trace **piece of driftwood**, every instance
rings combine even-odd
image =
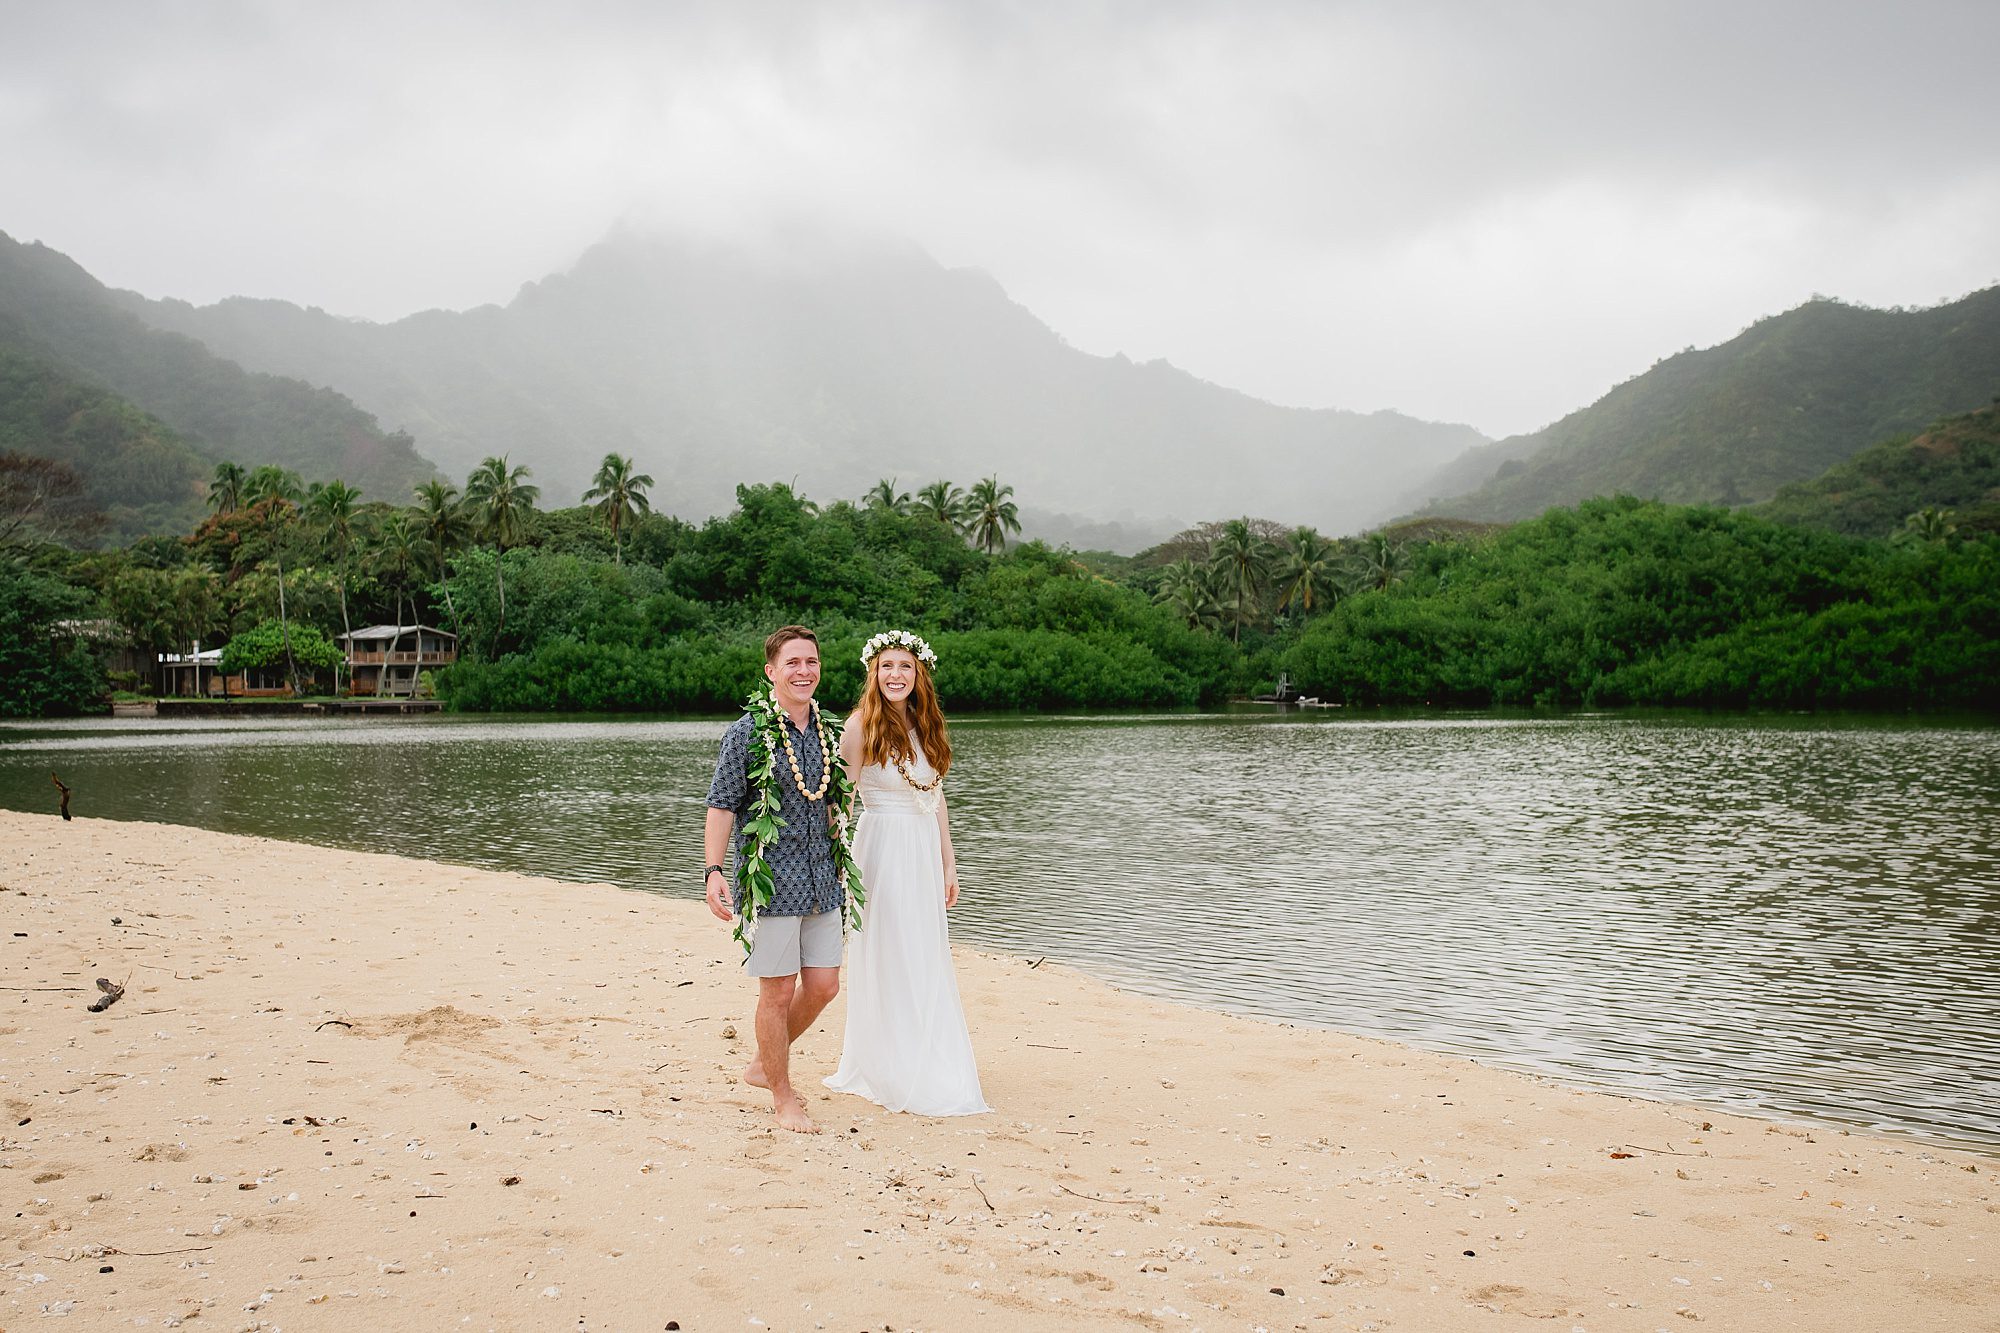
[[[114,983],[105,978],[97,978],[95,985],[102,994],[87,1007],[90,1012],[102,1012],[110,1007],[123,997],[126,987],[122,984]]]
[[[70,806],[71,790],[52,770],[51,775],[52,782],[60,794],[60,816],[65,821],[72,821]]]

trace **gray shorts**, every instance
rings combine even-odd
[[[795,975],[804,967],[838,968],[841,964],[844,940],[843,913],[837,909],[803,917],[794,915],[759,915],[752,950],[746,961],[747,974],[758,977],[782,977]]]

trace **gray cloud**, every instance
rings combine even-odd
[[[0,67],[0,229],[56,245],[112,283],[195,300],[267,294],[377,318],[508,298],[518,283],[562,266],[621,218],[730,231],[774,213],[820,216],[906,233],[947,262],[982,267],[1079,347],[1171,360],[1199,374],[1285,403],[1399,409],[1503,432],[1539,426],[1684,345],[1714,342],[1817,291],[1878,304],[1926,304],[1995,281],[2000,189],[1987,55],[2000,44],[2000,15],[1989,5],[1106,3],[1087,4],[645,4],[5,5]]]

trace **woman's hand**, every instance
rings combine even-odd
[[[955,905],[959,895],[959,886],[955,872],[948,872],[945,888],[945,904],[948,910]]]

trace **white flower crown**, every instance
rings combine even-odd
[[[879,652],[886,648],[900,648],[911,652],[921,661],[934,668],[937,661],[935,653],[924,639],[914,634],[903,630],[891,630],[877,634],[865,643],[860,659],[864,666],[868,665]]]

